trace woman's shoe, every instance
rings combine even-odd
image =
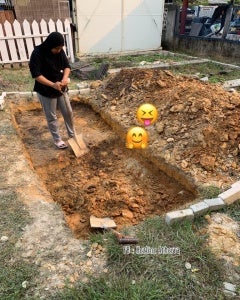
[[[68,147],[62,140],[58,141],[55,141],[54,143],[56,147],[60,149],[64,149]]]

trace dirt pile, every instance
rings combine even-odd
[[[214,85],[186,76],[174,76],[169,70],[151,69],[125,69],[110,77],[100,91],[98,99],[102,108],[109,111],[114,116],[127,128],[128,127],[140,125],[136,117],[137,108],[144,103],[151,103],[157,108],[159,115],[157,123],[146,128],[150,134],[150,140],[149,145],[153,153],[164,158],[166,162],[177,166],[194,179],[197,184],[212,184],[225,189],[229,184],[238,180],[240,168],[239,166],[238,145],[240,141],[240,130],[239,126],[240,120],[240,96],[238,92],[227,92],[218,85]]]

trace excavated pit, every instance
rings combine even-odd
[[[41,108],[37,102],[26,102],[15,105],[13,111],[19,134],[25,146],[29,158],[33,167],[51,195],[54,201],[60,205],[64,213],[66,221],[76,238],[88,238],[91,231],[89,220],[90,214],[99,217],[110,217],[116,222],[118,229],[124,226],[137,224],[150,216],[163,214],[193,201],[195,195],[175,180],[162,172],[150,161],[142,156],[141,151],[136,149],[132,150],[126,148],[124,140],[117,135],[89,105],[79,102],[72,102],[74,112],[76,133],[82,132],[89,149],[88,153],[77,159],[71,148],[59,150],[54,146]],[[63,139],[67,140],[66,132],[62,117],[59,114],[59,124]]]

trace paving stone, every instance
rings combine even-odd
[[[4,99],[6,95],[6,91],[5,93],[4,91],[0,97],[0,110],[3,110],[5,105],[5,99]]]
[[[209,208],[208,204],[203,201],[199,202],[190,206],[190,209],[192,209],[194,214],[195,215],[197,216],[202,215],[206,212],[207,212]]]
[[[194,219],[194,217],[193,210],[189,208],[189,209],[180,210],[174,211],[167,213],[165,218],[165,222],[169,225],[173,224],[173,223],[185,220],[190,220]]]
[[[233,283],[223,282],[224,288],[224,289],[229,291],[234,292],[236,291],[236,285],[232,284]]]
[[[80,94],[82,94],[86,95],[90,94],[90,90],[91,92],[90,88],[84,88],[86,89],[81,89],[79,90]]]
[[[217,196],[222,199],[226,205],[229,205],[235,202],[240,199],[240,185],[239,187],[236,183],[233,187],[224,192]]]
[[[225,205],[224,201],[220,198],[213,198],[211,199],[205,199],[204,202],[208,205],[209,209],[209,211],[213,211],[223,208]]]
[[[236,293],[226,290],[224,290],[224,295],[228,298],[235,299],[236,295]]]
[[[240,86],[240,79],[236,79],[232,80],[229,80],[224,82],[223,87],[224,88],[236,87]]]

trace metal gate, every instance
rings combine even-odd
[[[81,0],[75,1],[76,9],[76,15],[74,18],[76,21],[78,38],[77,42],[80,54],[110,53],[114,53],[134,51],[142,51],[159,49],[161,46],[161,41],[163,20],[164,8],[164,0],[93,0],[89,1]]]

